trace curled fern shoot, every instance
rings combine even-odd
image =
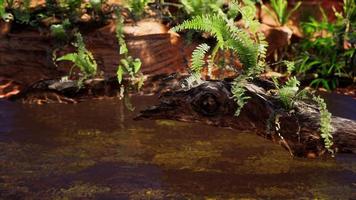
[[[193,51],[192,56],[191,63],[191,68],[194,74],[200,74],[200,72],[202,69],[205,63],[205,61],[204,59],[207,52],[209,51],[210,47],[210,46],[205,43],[201,44]]]
[[[334,154],[333,143],[332,129],[331,122],[331,114],[327,109],[326,103],[325,103],[324,99],[318,96],[314,96],[313,99],[318,105],[320,113],[320,126],[321,138],[323,138],[325,147],[331,154]]]

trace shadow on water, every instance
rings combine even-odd
[[[293,199],[297,198],[344,199],[356,198],[356,157],[352,155],[338,155],[337,159],[313,160],[291,158],[283,148],[250,133],[238,133],[232,130],[217,128],[199,124],[160,120],[132,121],[133,116],[147,105],[154,105],[155,97],[134,97],[133,102],[137,111],[129,112],[119,100],[90,101],[74,105],[53,104],[41,106],[16,104],[9,102],[0,102],[0,199],[171,199],[196,199],[213,198],[217,199],[236,198],[256,198]],[[355,105],[347,100],[342,106]],[[336,106],[336,112],[342,112],[344,108]],[[347,107],[349,112],[356,107]]]

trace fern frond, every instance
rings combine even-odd
[[[201,44],[193,51],[192,56],[191,63],[191,68],[193,72],[194,73],[199,74],[202,69],[205,62],[204,57],[205,59],[205,54],[209,51],[210,47],[210,46],[205,43]]]
[[[264,33],[260,32],[259,31],[256,35],[256,37],[258,45],[258,52],[257,65],[255,69],[256,70],[249,73],[255,74],[259,74],[265,69],[266,65],[266,57],[267,53],[268,43],[266,40]]]
[[[295,89],[299,87],[300,84],[299,79],[298,81],[296,77],[290,77],[292,78],[288,79],[284,87],[293,88]]]
[[[232,24],[230,24],[229,26],[228,24],[229,32],[229,38],[226,42],[226,46],[230,49],[236,52],[240,61],[244,66],[246,70],[248,70],[257,66],[258,51],[258,47],[250,37],[248,33],[240,29]]]
[[[209,33],[214,37],[216,38],[218,43],[221,48],[223,48],[226,37],[229,33],[228,28],[227,28],[225,19],[221,16],[217,14],[209,14],[211,15],[196,16],[189,20],[184,21],[182,24],[176,26],[171,29],[172,31],[177,32],[185,30],[195,30]]]
[[[244,85],[246,84],[248,77],[244,76],[245,75],[241,75],[236,78],[235,78],[233,82],[231,91],[233,96],[233,98],[237,105],[238,106],[236,111],[235,112],[235,116],[239,116],[240,112],[243,107],[247,102],[247,100],[251,97],[246,96],[245,94],[246,90]]]
[[[258,51],[258,47],[251,38],[248,33],[240,29],[233,24],[233,21],[228,20],[222,16],[217,14],[210,14],[212,15],[197,16],[190,20],[188,20],[179,25],[172,28],[172,31],[178,32],[187,29],[192,30],[196,30],[205,32],[209,32],[214,37],[217,39],[218,47],[222,49],[226,48],[235,51],[238,55],[239,59],[246,69],[255,68],[257,65]]]
[[[333,154],[334,154],[333,143],[332,129],[331,122],[331,114],[327,109],[326,103],[325,102],[322,98],[318,96],[314,96],[313,99],[318,105],[320,113],[320,124],[321,138],[323,138],[325,147],[327,150]]]
[[[239,13],[240,8],[240,4],[236,1],[230,1],[228,4],[229,9],[227,13],[227,17],[230,19],[235,19]]]
[[[284,85],[278,89],[279,98],[281,102],[284,107],[285,108],[289,110],[293,108],[294,103],[296,100],[299,89],[300,82],[295,78],[297,77],[291,77],[293,78],[289,78],[285,84],[286,85]]]

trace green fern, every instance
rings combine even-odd
[[[200,72],[202,69],[205,62],[204,57],[205,59],[205,54],[209,51],[210,47],[210,46],[205,43],[201,44],[194,50],[192,54],[192,58],[191,63],[192,61],[191,68],[194,74],[200,74]]]
[[[254,42],[250,37],[247,32],[240,29],[234,26],[232,21],[227,21],[227,19],[218,14],[209,14],[211,15],[199,16],[194,17],[190,20],[184,21],[183,23],[173,28],[172,31],[178,32],[184,30],[196,30],[209,33],[217,39],[217,44],[213,51],[212,58],[213,60],[216,52],[220,49],[230,49],[238,53],[239,60],[243,63],[246,69],[257,67],[258,49]]]
[[[289,110],[293,108],[294,100],[298,92],[300,83],[296,78],[297,77],[292,77],[286,82],[284,86],[279,89],[279,96],[281,101],[285,108]]]
[[[95,75],[97,71],[97,64],[92,54],[89,50],[86,49],[82,36],[79,32],[75,34],[76,40],[74,44],[75,47],[77,47],[77,52],[67,54],[55,60],[58,61],[70,61],[74,63],[74,66],[79,68],[80,70],[84,75],[84,79],[91,77]]]
[[[321,137],[323,138],[325,147],[330,153],[334,154],[333,143],[332,129],[331,122],[331,114],[327,109],[326,103],[325,103],[324,99],[318,96],[314,96],[313,99],[318,105],[320,113],[320,125]]]
[[[228,37],[229,37],[226,42],[226,46],[230,49],[237,53],[239,59],[243,65],[245,70],[248,71],[254,71],[254,68],[258,67],[259,49],[259,45],[252,40],[247,32],[243,30],[238,28],[232,23],[228,23],[227,25],[229,30],[229,34]]]
[[[183,23],[172,28],[172,31],[178,32],[184,30],[195,30],[203,32],[207,32],[217,39],[217,41],[220,47],[223,48],[223,45],[226,38],[223,36],[225,36],[230,33],[229,32],[225,19],[220,16],[217,14],[207,14],[209,15],[200,16],[196,16],[189,20],[184,21]]]
[[[236,111],[235,112],[235,116],[239,116],[240,112],[243,107],[247,102],[247,100],[251,97],[246,96],[245,93],[246,91],[245,86],[244,86],[249,78],[247,76],[243,75],[240,76],[234,79],[232,86],[231,93],[232,91],[233,98],[237,105],[238,106]]]
[[[235,79],[232,88],[233,97],[238,106],[238,110],[236,111],[236,115],[239,115],[241,109],[246,102],[248,98],[245,94],[245,90],[244,85],[246,81],[258,75],[264,70],[267,45],[264,35],[258,31],[259,22],[254,19],[256,9],[254,4],[249,0],[244,0],[244,5],[240,4],[235,1],[230,2],[229,7],[231,11],[226,14],[219,11],[205,15],[195,16],[192,19],[184,21],[183,23],[172,28],[172,31],[178,32],[185,30],[194,30],[202,32],[206,32],[216,39],[217,42],[211,53],[211,59],[210,63],[214,64],[216,55],[218,51],[232,51],[237,54],[239,60],[243,65],[244,69],[243,73]],[[201,67],[204,63],[201,58],[205,55],[206,52],[199,50],[193,52],[193,60],[197,60],[192,64],[192,68],[195,73],[201,70]],[[245,22],[248,31],[235,27],[233,19],[240,12]]]
[[[250,74],[258,74],[262,73],[266,66],[266,61],[265,61],[267,53],[268,43],[266,40],[264,33],[260,32],[259,31],[256,35],[256,38],[258,46],[258,51],[257,66],[254,68],[250,69]]]
[[[287,80],[287,81],[282,87],[274,77],[273,79],[274,83],[278,91],[278,96],[280,101],[285,109],[290,110],[292,110],[296,101],[299,100],[306,98],[306,90],[301,90],[299,89],[300,83],[296,78],[297,77],[292,77]]]

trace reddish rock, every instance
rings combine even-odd
[[[52,59],[52,53],[55,48],[54,41],[50,37],[42,35],[40,32],[33,30],[22,30],[18,32],[11,32],[3,36],[0,41],[0,77],[13,80],[24,86],[28,86],[40,80],[58,78],[68,74],[71,64],[64,62],[58,63],[58,67],[55,66]],[[180,72],[184,71],[185,62],[184,58],[186,53],[184,48],[177,35],[169,33],[167,28],[156,22],[139,22],[137,26],[129,25],[124,28],[129,35],[125,36],[131,56],[140,58],[142,62],[142,73],[152,75],[164,73]],[[115,27],[112,24],[98,29],[83,33],[87,48],[92,52],[100,68],[106,76],[116,76],[116,71],[120,60],[119,49],[114,31]],[[67,47],[57,55],[59,56],[73,51],[73,47]]]
[[[290,40],[292,36],[293,32],[290,28],[285,26],[279,27],[273,27],[263,24],[261,26],[261,31],[265,34],[266,38],[267,41],[269,45],[267,51],[267,60],[277,60],[275,57],[280,55],[290,43]]]

